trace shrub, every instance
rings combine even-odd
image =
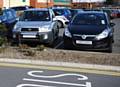
[[[43,45],[38,45],[37,48],[38,51],[43,51],[45,48],[45,46]]]
[[[5,37],[1,37],[0,35],[0,46],[1,46],[6,43],[6,38]]]
[[[29,46],[26,44],[20,44],[19,47],[21,49],[29,49]]]
[[[36,52],[32,50],[26,50],[25,54],[23,55],[28,56],[35,56],[36,54]]]

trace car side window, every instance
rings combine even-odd
[[[14,18],[11,11],[8,11],[6,12],[8,19],[10,19]]]

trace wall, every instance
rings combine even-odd
[[[4,0],[3,3],[4,1],[3,6],[3,7],[10,8],[8,7],[21,6],[30,5],[30,1],[28,0]]]
[[[53,0],[30,0],[30,5],[34,7],[39,8],[52,7],[53,5]]]
[[[3,0],[0,0],[0,8],[4,7],[3,6]]]

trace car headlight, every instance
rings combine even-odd
[[[96,36],[96,39],[99,40],[103,39],[107,37],[108,37],[109,33],[108,29],[104,30],[103,32]]]
[[[20,32],[21,30],[21,28],[19,26],[15,25],[13,31],[14,32]]]
[[[52,30],[52,28],[48,26],[43,26],[45,27],[40,27],[39,30],[39,32],[51,32]]]
[[[65,36],[70,37],[72,37],[71,33],[69,31],[67,27],[64,32]]]

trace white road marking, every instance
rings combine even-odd
[[[78,80],[88,80],[88,77],[85,76],[80,74],[70,73],[62,74],[50,76],[38,75],[39,74],[36,75],[35,73],[43,73],[45,71],[29,71],[27,74],[34,77],[47,78],[57,78],[67,76],[78,76],[79,77]]]
[[[86,84],[81,84],[71,83],[61,82],[53,81],[43,80],[33,79],[23,78],[23,80],[28,81],[37,82],[50,83],[61,85],[70,85],[68,86],[72,85],[70,86],[75,86],[82,87],[80,86],[85,87],[92,87],[91,84],[91,82],[86,82]]]
[[[28,86],[33,87],[57,87],[55,86],[48,86],[42,85],[30,84],[21,84],[16,86],[17,87],[27,87],[25,86],[30,87]]]
[[[58,44],[58,45],[54,47],[55,49],[59,47],[59,46],[63,44],[63,41]]]

